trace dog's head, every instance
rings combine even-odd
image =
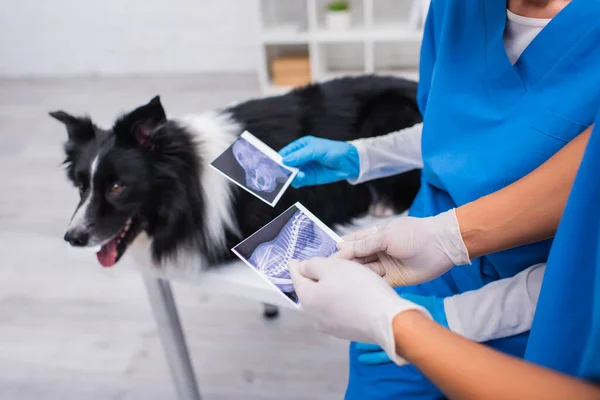
[[[159,219],[161,196],[170,190],[169,185],[177,185],[177,172],[165,166],[165,158],[169,158],[177,141],[165,145],[166,134],[160,130],[168,123],[159,98],[155,97],[148,103],[119,118],[110,131],[101,129],[88,118],[74,117],[62,111],[50,112],[51,116],[65,124],[68,134],[68,140],[65,145],[67,175],[79,191],[80,201],[65,234],[65,240],[75,247],[99,247],[97,254],[99,262],[106,267],[112,266],[119,260],[136,237],[144,230],[149,233],[156,228]]]

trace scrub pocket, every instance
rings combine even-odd
[[[589,125],[579,122],[572,118],[560,115],[552,111],[545,111],[539,115],[533,123],[532,128],[544,134],[562,142],[567,143],[569,142],[585,130]]]

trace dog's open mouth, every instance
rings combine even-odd
[[[128,246],[132,242],[142,229],[142,223],[140,218],[130,217],[127,220],[116,235],[106,243],[102,245],[100,250],[96,253],[98,260],[103,267],[111,267],[115,265],[125,252]]]

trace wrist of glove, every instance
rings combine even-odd
[[[300,301],[301,308],[312,320],[317,329],[337,337],[354,341],[377,343],[395,363],[401,365],[407,363],[396,352],[392,321],[399,313],[410,310],[415,310],[430,318],[432,317],[426,308],[400,297],[396,293],[382,278],[364,266],[350,261],[333,258],[314,258],[305,262],[291,261],[289,266],[295,289]]]
[[[478,289],[443,298],[410,294],[401,294],[405,299],[422,306],[428,311],[436,322],[452,331],[468,339],[478,342],[482,342],[512,336],[528,331],[532,324],[545,270],[545,263],[540,263],[532,266],[512,277],[499,280],[488,284]],[[358,361],[364,364],[377,365],[392,362],[380,346],[363,343],[359,343],[355,346],[359,352]]]
[[[342,242],[338,244],[339,252],[338,257],[359,262],[367,266],[382,276],[393,286],[406,286],[419,284],[436,278],[443,274],[456,265],[471,264],[468,251],[463,242],[455,210],[455,208],[433,217],[424,218],[404,217],[397,218],[380,225],[344,237]]]
[[[389,358],[388,353],[380,346],[375,344],[361,342],[356,344],[356,349],[359,353],[358,357],[358,361],[363,364],[370,365],[379,365],[393,362],[400,366],[407,363],[403,360]],[[449,330],[449,328],[444,306],[444,298],[440,298],[431,296],[422,296],[414,294],[402,294],[401,297],[413,303],[421,306],[426,309],[435,321]]]
[[[343,141],[336,141],[310,136],[305,136],[291,143],[279,151],[285,165],[298,168],[299,172],[292,183],[295,188],[307,186],[325,184],[344,180],[357,178],[360,173],[360,163],[358,151],[354,145]]]

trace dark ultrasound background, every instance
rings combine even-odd
[[[295,205],[276,218],[270,223],[239,245],[234,248],[247,260],[249,259],[254,251],[260,244],[273,240],[292,217],[298,210],[298,209]]]
[[[266,226],[242,243],[235,247],[236,251],[248,261],[254,251],[260,244],[273,240],[280,232],[298,210],[297,206],[293,206],[279,216]],[[298,304],[298,298],[295,292],[287,292],[280,289],[283,293],[295,303]]]

